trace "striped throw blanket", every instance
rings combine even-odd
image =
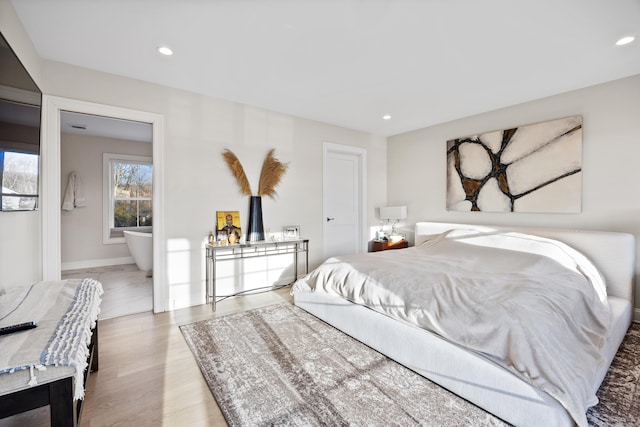
[[[103,290],[101,284],[93,278],[38,282],[29,286],[11,289],[0,297],[0,327],[34,320],[38,325],[36,329],[0,336],[0,396],[3,392],[3,383],[13,382],[12,374],[24,370],[30,370],[28,383],[21,385],[23,389],[38,384],[38,371],[60,367],[71,367],[75,377],[75,400],[84,398],[83,375],[86,367],[92,331],[96,324]]]

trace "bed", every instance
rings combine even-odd
[[[632,303],[635,254],[634,236],[625,233],[537,228],[492,227],[463,224],[419,222],[415,229],[415,247],[328,259],[322,265],[295,283],[292,289],[294,304],[511,424],[522,426],[557,426],[586,425],[586,408],[596,403],[595,395],[632,320]],[[473,247],[484,246],[486,241],[500,243],[488,251],[491,261],[478,257],[485,269],[474,275],[481,279],[492,275],[492,263],[514,264],[519,274],[536,266],[525,285],[521,285],[522,277],[500,273],[506,286],[514,286],[520,296],[519,306],[506,305],[510,317],[517,317],[516,325],[506,329],[507,320],[500,318],[491,331],[476,324],[462,326],[461,319],[485,310],[482,303],[465,304],[469,294],[452,292],[455,310],[443,303],[417,303],[415,295],[408,293],[409,307],[397,298],[413,288],[424,290],[435,286],[419,286],[437,279],[415,271],[426,256],[428,266],[434,258],[449,264],[445,254],[463,254],[463,264],[476,257]],[[386,280],[398,287],[383,291],[392,299],[384,299],[369,290]],[[495,302],[488,287],[478,288],[474,279],[463,278],[471,281],[482,297]],[[505,243],[524,242],[525,249],[499,246]],[[502,335],[508,337],[503,349],[494,338]],[[561,292],[556,296],[537,296],[543,292]],[[373,272],[358,271],[373,263]],[[516,352],[528,360],[510,359]],[[526,312],[533,312],[534,322],[524,317]],[[557,253],[558,259],[551,260],[546,252]],[[459,246],[476,240],[484,243]],[[400,278],[406,269],[411,277]],[[567,314],[563,306],[574,306]],[[369,302],[362,302],[362,298],[371,296]],[[405,281],[412,282],[411,286],[401,285]],[[548,300],[550,306],[539,306]],[[552,279],[554,286],[545,285]],[[414,305],[421,306],[417,313]]]
[[[0,327],[34,321],[38,324],[36,328],[0,336],[0,419],[11,416],[43,406],[50,405],[51,426],[76,426],[80,417],[88,372],[98,370],[98,327],[97,318],[103,290],[101,284],[93,279],[70,279],[66,280],[37,282],[27,286],[10,289],[0,296]]]

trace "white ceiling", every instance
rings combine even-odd
[[[203,94],[381,135],[392,135],[640,73],[640,40],[621,48],[613,45],[618,38],[631,34],[640,37],[640,0],[203,0],[55,0],[11,0],[40,57]],[[176,52],[172,57],[161,57],[154,48],[165,43]],[[381,120],[384,114],[391,114],[391,120]]]
[[[152,124],[139,122],[72,112],[66,111],[62,111],[61,116],[61,132],[74,134],[98,136],[121,139],[132,141],[152,142]]]

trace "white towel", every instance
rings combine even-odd
[[[86,206],[86,199],[84,195],[84,190],[79,176],[76,172],[72,171],[69,175],[66,189],[65,194],[63,200],[62,209],[67,211],[71,211],[76,207],[82,207]]]

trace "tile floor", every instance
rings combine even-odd
[[[145,272],[139,270],[135,264],[129,264],[63,271],[62,279],[91,277],[101,282],[104,291],[99,318],[101,320],[149,311],[153,310],[153,285],[152,278],[145,277]]]

